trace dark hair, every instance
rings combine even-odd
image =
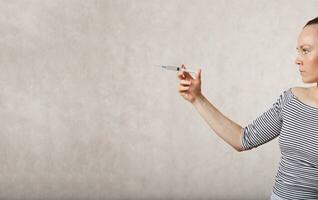
[[[302,28],[306,28],[304,27],[315,24],[318,24],[318,17],[315,18],[307,22],[305,26]]]

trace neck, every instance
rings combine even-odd
[[[311,90],[312,95],[315,96],[318,100],[318,82],[317,85],[312,87]]]

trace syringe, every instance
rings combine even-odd
[[[155,65],[155,66],[163,68],[169,70],[179,71],[183,71],[191,73],[196,73],[196,72],[195,70],[186,68],[186,69],[180,67],[169,65]]]

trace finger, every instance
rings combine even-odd
[[[183,70],[179,70],[178,73],[178,77],[180,80],[185,79],[184,71]],[[181,68],[185,68],[183,64],[182,64]]]
[[[186,79],[185,78],[185,76],[183,71],[179,71],[177,75],[180,80]]]
[[[190,75],[191,74],[182,70],[187,68],[185,66],[183,63],[181,66],[181,70],[179,71],[182,71],[185,78],[185,79],[189,80],[193,80],[193,77]]]
[[[183,74],[185,78],[183,79],[190,80],[194,80],[194,78],[189,74],[191,73],[185,72]]]
[[[189,86],[179,86],[179,92],[184,92],[188,90],[189,88]]]
[[[191,80],[182,80],[181,79],[180,84],[184,86],[188,86],[191,85]]]
[[[188,100],[189,98],[189,94],[186,92],[181,92],[180,95],[186,99]]]
[[[196,74],[195,77],[196,80],[201,80],[201,71],[203,70],[199,69]]]

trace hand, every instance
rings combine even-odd
[[[196,74],[194,79],[189,73],[182,70],[181,69],[178,73],[178,77],[180,80],[180,84],[178,89],[181,96],[187,100],[188,101],[192,103],[199,97],[202,95],[201,90],[201,69],[199,69]],[[185,66],[182,64],[181,68],[185,69]]]

